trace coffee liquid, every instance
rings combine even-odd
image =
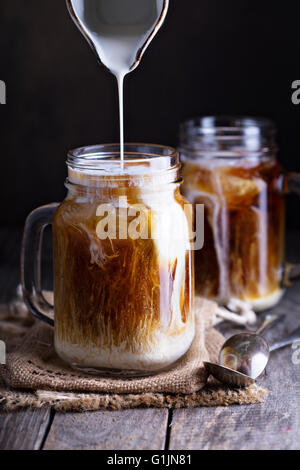
[[[185,162],[183,170],[185,196],[194,204],[205,204],[205,244],[203,249],[195,252],[196,270],[195,268],[196,290],[199,295],[214,299],[225,304],[236,298],[246,301],[256,310],[263,310],[277,303],[282,294],[280,282],[284,247],[284,199],[279,189],[282,171],[280,166],[275,160],[268,158],[264,161],[229,159],[202,159]]]
[[[164,21],[170,0],[67,0],[69,10],[76,24],[91,46],[100,60],[115,76],[118,83],[119,99],[121,160],[124,161],[124,102],[123,97],[124,77],[138,66],[144,52]]]

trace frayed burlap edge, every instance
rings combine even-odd
[[[107,410],[120,410],[136,408],[172,408],[176,409],[181,408],[226,406],[235,405],[246,405],[258,403],[263,403],[265,397],[269,394],[266,390],[254,384],[245,389],[231,389],[218,385],[214,385],[208,386],[199,392],[187,395],[185,394],[175,394],[177,395],[158,393],[132,394],[125,395],[113,394],[81,394],[59,392],[43,391],[30,392],[15,391],[0,389],[0,405],[2,409],[9,411],[27,408],[39,409],[48,406],[53,407],[56,411],[65,412],[75,412]]]

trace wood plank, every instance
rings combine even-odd
[[[245,406],[222,407],[205,409],[174,410],[170,439],[170,450],[191,450],[196,449],[219,450],[263,450],[267,449],[290,450],[300,450],[300,411],[299,407],[300,397],[300,364],[293,363],[294,348],[288,347],[283,350],[272,353],[266,376],[260,383],[271,392],[264,404]],[[289,292],[275,310],[284,312],[288,314],[286,320],[268,333],[267,338],[271,340],[285,335],[300,325],[300,306],[289,299]]]
[[[165,446],[168,417],[168,410],[148,409],[136,409],[134,410],[89,412],[82,414],[75,413],[63,414],[56,414],[49,434],[44,447],[45,450],[155,450],[163,450]]]
[[[194,410],[175,410],[171,435],[170,449],[175,450],[300,450],[299,424],[300,416],[298,409],[300,395],[299,390],[289,390],[280,396],[270,397],[267,404],[225,408],[225,407],[206,409],[202,408]]]
[[[27,410],[10,413],[4,412],[0,412],[0,450],[39,450],[42,444],[50,423],[50,407],[49,407],[37,410]]]
[[[51,421],[51,414],[50,407],[39,410],[26,410],[10,413],[0,411],[0,449],[5,450],[36,450],[41,447]],[[22,233],[22,229],[6,229],[0,228],[0,299],[1,303],[9,301],[15,295],[15,291],[20,279],[20,271],[19,264]]]

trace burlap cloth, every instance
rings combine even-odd
[[[0,339],[6,342],[8,352],[5,366],[0,366],[0,405],[9,410],[25,407],[38,408],[48,404],[61,411],[81,411],[105,409],[121,409],[139,407],[183,407],[212,406],[238,404],[250,404],[262,402],[267,392],[256,385],[243,389],[230,389],[208,378],[202,362],[206,360],[216,361],[219,349],[224,341],[224,337],[211,326],[217,307],[215,303],[198,298],[196,300],[196,334],[195,339],[189,351],[171,370],[149,377],[130,379],[107,378],[97,377],[78,372],[68,366],[56,355],[53,344],[53,328],[31,317],[20,298],[6,306],[2,305],[0,309]]]

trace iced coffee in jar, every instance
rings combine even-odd
[[[232,299],[240,299],[249,303],[252,308],[258,311],[275,305],[283,295],[282,282],[283,274],[285,210],[283,190],[283,171],[276,159],[275,127],[271,121],[263,119],[220,117],[205,117],[186,122],[181,126],[180,143],[181,160],[183,164],[184,194],[193,204],[205,204],[205,225],[204,248],[195,253],[195,271],[196,291],[206,297],[215,299],[225,305]]]
[[[39,285],[34,285],[30,253],[36,249],[37,241],[33,234],[53,219],[54,259],[54,304],[55,348],[60,357],[73,366],[94,373],[134,376],[152,374],[169,368],[187,352],[194,338],[193,283],[193,253],[190,248],[188,219],[184,207],[186,202],[180,193],[180,181],[178,154],[168,147],[127,144],[125,148],[125,160],[120,162],[120,146],[108,145],[78,149],[69,153],[68,162],[67,196],[62,204],[41,208],[30,215],[25,228],[23,261],[24,269],[24,283],[27,301],[33,313],[47,320]]]

